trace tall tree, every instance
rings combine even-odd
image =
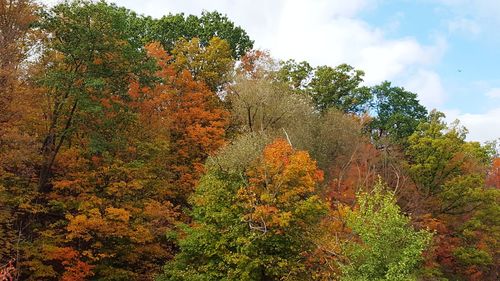
[[[434,111],[429,114],[428,120],[417,126],[416,130],[409,138],[407,152],[409,173],[416,184],[417,195],[413,198],[418,201],[418,208],[412,212],[421,216],[417,219],[436,231],[436,246],[432,258],[434,262],[433,266],[444,275],[452,279],[459,278],[466,278],[470,280],[489,280],[496,275],[497,262],[495,262],[497,255],[495,248],[498,248],[498,232],[499,222],[496,218],[499,210],[498,203],[500,193],[497,189],[485,188],[484,181],[490,161],[488,150],[477,143],[465,141],[467,131],[456,123],[449,127],[442,121],[444,114]]]
[[[29,55],[34,48],[36,41],[42,37],[31,27],[37,19],[37,13],[39,8],[34,1],[2,1],[0,3],[0,166],[0,245],[0,262],[2,269],[0,269],[0,276],[10,276],[17,278],[21,245],[26,226],[29,220],[32,205],[28,204],[34,199],[36,188],[31,184],[36,175],[39,156],[37,138],[41,115],[41,110],[37,107],[41,101],[36,88],[30,82],[31,77]]]
[[[373,105],[373,109],[375,116],[369,125],[373,138],[377,141],[388,137],[392,141],[399,144],[405,144],[408,138],[415,130],[418,124],[426,118],[427,114],[427,110],[419,102],[416,94],[405,90],[404,88],[392,86],[390,82],[385,81],[379,85],[372,87],[371,92],[374,99]]]
[[[351,113],[361,113],[367,110],[371,94],[368,88],[359,86],[363,80],[364,72],[360,70],[356,70],[351,66],[346,64],[342,64],[334,68],[327,66],[323,66],[317,67],[314,71],[314,75],[308,86],[308,91],[317,109],[321,111],[325,111],[330,108],[335,108],[341,111]]]
[[[217,168],[211,170],[202,179],[192,199],[194,205],[193,214],[195,224],[186,230],[188,235],[180,241],[181,251],[174,261],[166,265],[164,274],[159,280],[281,280],[285,278],[308,280],[312,279],[305,261],[315,248],[312,238],[315,227],[326,213],[326,206],[315,193],[315,188],[322,178],[322,174],[306,152],[293,150],[285,140],[277,140],[265,148],[261,157],[249,167],[246,167],[246,176],[236,173],[227,173]]]
[[[117,110],[123,100],[128,99],[127,91],[130,79],[135,76],[143,78],[148,65],[145,61],[145,52],[133,26],[135,16],[127,10],[101,2],[74,1],[57,5],[45,14],[39,25],[42,30],[49,34],[43,58],[46,67],[41,71],[39,80],[46,93],[45,115],[47,119],[47,129],[42,147],[43,159],[40,170],[39,187],[42,192],[50,190],[49,180],[52,173],[51,169],[62,146],[68,142],[75,129],[77,123],[92,126],[96,116],[108,110]],[[103,151],[106,141],[100,133],[95,132],[93,142],[97,154]]]
[[[422,253],[428,247],[432,234],[424,230],[416,231],[410,224],[410,218],[403,214],[396,203],[394,194],[389,193],[380,181],[370,193],[363,193],[358,196],[358,207],[347,215],[347,224],[358,239],[346,243],[345,249],[348,260],[343,269],[341,280],[418,280],[417,271],[422,261]]]
[[[178,71],[187,70],[192,74],[195,80],[202,81],[209,87],[211,91],[216,92],[222,89],[224,85],[230,81],[234,64],[234,60],[232,59],[230,46],[226,41],[217,37],[213,37],[205,47],[201,45],[200,39],[194,38],[188,41],[182,38],[177,41],[172,51],[172,55],[174,60],[173,65]]]
[[[158,43],[148,45],[149,55],[158,61],[159,69],[156,74],[163,82],[150,89],[143,89],[147,92],[151,92],[153,96],[159,97],[158,106],[168,113],[169,122],[168,126],[170,137],[172,154],[165,163],[173,172],[173,179],[172,184],[177,187],[176,196],[182,200],[186,199],[193,190],[195,184],[203,170],[203,164],[207,157],[225,143],[225,130],[228,124],[228,113],[224,108],[215,93],[210,91],[204,83],[193,80],[191,73],[186,69],[180,72],[176,72],[176,65],[171,63],[171,58]]]
[[[242,28],[237,26],[224,15],[215,11],[211,12],[203,11],[200,17],[192,15],[186,16],[183,14],[170,14],[161,18],[153,23],[152,32],[150,40],[160,42],[164,48],[168,51],[172,50],[179,39],[183,38],[188,41],[194,38],[199,38],[201,46],[207,46],[213,37],[218,37],[228,42],[231,50],[232,57],[237,60],[253,47],[253,42]]]

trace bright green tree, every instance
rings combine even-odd
[[[417,271],[422,261],[422,253],[428,247],[432,234],[425,230],[416,231],[411,225],[409,217],[402,213],[396,202],[395,196],[380,181],[371,192],[357,195],[357,207],[347,215],[347,226],[351,228],[356,239],[345,244],[345,252],[347,259],[341,280],[364,281],[380,281],[384,280],[396,281],[417,280]]]

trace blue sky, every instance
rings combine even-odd
[[[361,14],[361,18],[374,26],[394,26],[388,29],[387,36],[397,38],[408,36],[413,36],[420,42],[430,44],[435,37],[440,36],[446,41],[447,47],[441,59],[437,61],[433,68],[440,76],[444,88],[448,96],[445,103],[441,105],[444,109],[456,109],[471,113],[479,114],[499,106],[500,100],[494,101],[485,94],[493,89],[500,88],[500,72],[498,68],[500,61],[500,36],[494,36],[500,31],[500,10],[498,10],[497,18],[489,18],[496,15],[483,14],[473,3],[427,1],[382,1],[373,9],[369,9]],[[494,4],[492,0],[491,8],[500,9],[500,5]]]
[[[386,79],[417,93],[422,103],[430,109],[435,108],[444,112],[450,122],[458,118],[469,130],[468,140],[484,141],[500,138],[500,33],[500,0],[303,0],[135,0],[114,0],[118,5],[127,7],[140,13],[158,17],[170,13],[200,14],[202,10],[217,10],[227,15],[238,25],[242,26],[255,41],[255,47],[269,50],[274,57],[284,59],[306,60],[314,65],[335,65],[347,63],[365,71],[365,84],[374,85]],[[53,3],[57,0],[45,0],[46,3]]]

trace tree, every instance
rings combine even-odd
[[[180,39],[176,42],[172,51],[172,55],[174,60],[172,64],[178,71],[189,70],[195,80],[202,81],[209,87],[211,91],[216,92],[222,89],[225,84],[229,82],[232,69],[234,65],[234,61],[231,56],[231,50],[229,44],[224,40],[217,37],[213,37],[206,46],[202,46],[198,38],[193,38],[189,41],[183,38]]]
[[[154,66],[142,46],[140,34],[135,33],[135,16],[127,10],[101,2],[76,1],[63,3],[43,12],[31,31],[37,31],[45,35],[39,42],[43,47],[33,64],[25,64],[26,73],[15,80],[33,88],[28,91],[16,90],[8,94],[20,94],[19,100],[34,96],[33,103],[16,109],[16,114],[23,116],[16,125],[23,138],[10,144],[8,154],[2,153],[0,181],[1,218],[2,244],[2,261],[15,252],[20,280],[82,280],[91,276],[107,278],[117,272],[132,279],[145,273],[153,274],[158,268],[158,260],[167,258],[172,252],[172,243],[161,238],[162,232],[171,226],[177,215],[167,195],[170,188],[166,174],[158,169],[158,157],[164,157],[167,151],[168,136],[148,122],[159,118],[146,119],[142,110],[149,100],[136,99],[129,93],[130,82],[136,79],[146,86],[153,81],[150,75]],[[20,143],[25,139],[30,150],[26,150]],[[5,228],[9,235],[2,235]]]
[[[313,69],[308,62],[304,61],[300,62],[297,62],[291,59],[289,60],[280,62],[280,68],[277,75],[280,81],[288,83],[293,89],[301,91],[305,90],[305,89],[309,83],[313,73]]]
[[[42,61],[44,69],[40,71],[39,82],[44,89],[47,101],[44,108],[47,125],[42,148],[43,158],[40,170],[39,189],[45,192],[50,190],[49,180],[52,173],[51,169],[61,148],[75,132],[77,124],[95,125],[96,114],[103,116],[106,111],[118,110],[124,100],[128,99],[127,90],[131,76],[144,77],[150,66],[145,60],[145,54],[140,37],[135,32],[134,20],[136,16],[125,9],[101,2],[74,1],[57,5],[44,15],[38,26],[49,35]],[[94,133],[94,147],[97,153],[102,152],[108,140],[103,139],[104,134]],[[112,129],[117,127],[107,127]]]
[[[158,280],[280,280],[286,276],[293,279],[311,280],[304,262],[315,248],[312,238],[315,227],[326,213],[326,206],[315,193],[315,188],[323,176],[305,151],[294,151],[285,140],[276,140],[265,148],[262,155],[251,166],[246,168],[246,175],[235,173],[227,173],[218,169],[210,170],[201,180],[195,194],[192,198],[194,225],[186,229],[186,237],[180,241],[181,251],[172,262],[166,265],[164,275]]]
[[[371,131],[373,138],[378,141],[388,137],[392,142],[405,145],[407,139],[415,130],[418,124],[426,118],[427,114],[427,110],[419,102],[415,93],[407,91],[403,88],[391,86],[391,83],[386,81],[370,89],[372,95],[374,99],[373,104],[373,109],[376,115],[368,126]]]
[[[234,85],[231,85],[227,97],[235,123],[241,126],[244,131],[255,132],[273,131],[286,129],[293,124],[312,112],[312,107],[307,99],[298,95],[294,95],[291,89],[285,84],[281,82],[277,82],[268,77],[251,78],[241,74],[236,77]]]
[[[493,187],[498,188],[496,189],[500,188],[500,157],[497,157],[493,156],[493,157],[490,170],[489,170],[486,182],[487,185]]]
[[[316,108],[321,111],[325,111],[330,108],[335,108],[341,111],[349,113],[361,113],[367,110],[368,103],[371,98],[371,94],[366,87],[360,87],[360,84],[363,80],[364,72],[360,70],[356,70],[351,66],[346,64],[342,64],[334,68],[327,66],[323,66],[317,67],[314,71],[314,75],[309,83],[307,91],[311,96]]]
[[[36,176],[39,157],[37,138],[41,115],[41,110],[37,107],[41,101],[38,90],[30,82],[31,75],[29,55],[34,49],[37,40],[41,40],[42,36],[30,27],[38,20],[37,14],[40,7],[33,1],[22,0],[16,1],[9,1],[1,0],[0,5],[0,246],[0,259],[1,269],[0,278],[9,276],[13,279],[17,277],[19,266],[19,257],[21,238],[27,223],[29,216],[26,211],[30,208],[29,203],[35,196],[34,188],[32,181]],[[26,208],[20,207],[28,202]]]
[[[228,113],[223,107],[218,97],[201,82],[195,81],[187,69],[177,73],[174,64],[170,63],[171,59],[158,43],[154,43],[147,46],[149,55],[157,61],[159,69],[155,75],[163,81],[152,88],[145,88],[141,89],[147,94],[156,97],[154,109],[164,111],[167,115],[169,120],[168,125],[172,154],[166,161],[165,165],[170,168],[173,174],[172,183],[178,190],[175,195],[183,202],[192,192],[196,182],[203,170],[203,164],[207,157],[225,143],[225,132],[228,122]]]
[[[437,268],[443,275],[452,278],[466,278],[470,280],[487,280],[496,274],[496,266],[494,261],[496,254],[493,248],[497,248],[498,239],[496,230],[499,226],[499,221],[495,219],[498,209],[499,192],[495,189],[485,187],[484,180],[490,161],[490,157],[487,147],[482,146],[478,143],[465,141],[467,131],[456,123],[449,127],[442,121],[444,114],[434,111],[429,114],[428,120],[418,125],[415,131],[408,139],[408,147],[406,151],[409,173],[416,185],[417,195],[413,198],[418,201],[418,209],[413,213],[420,213],[420,220],[422,224],[430,227],[436,231],[435,248],[430,258],[434,263],[431,267]]]
[[[242,28],[237,26],[225,16],[215,11],[211,12],[203,11],[200,17],[192,15],[186,16],[183,13],[174,15],[170,14],[158,20],[153,22],[152,32],[150,41],[156,41],[160,42],[165,50],[170,51],[174,48],[176,42],[181,38],[183,38],[188,41],[194,38],[199,38],[201,46],[206,47],[213,37],[218,37],[228,42],[233,59],[238,59],[253,47],[253,42]]]
[[[343,270],[342,280],[417,280],[417,271],[422,260],[422,253],[428,247],[432,234],[425,230],[416,231],[410,224],[410,218],[402,214],[395,200],[394,193],[388,192],[380,181],[370,193],[363,193],[357,196],[358,207],[347,215],[347,224],[358,239],[345,244],[345,249],[348,260]]]

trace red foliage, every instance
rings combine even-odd
[[[47,259],[56,261],[60,263],[64,268],[64,272],[61,279],[63,281],[82,281],[87,280],[87,276],[88,277],[94,276],[92,270],[93,266],[80,260],[80,253],[73,249],[69,247],[58,248],[52,249],[47,252]]]
[[[372,185],[375,181],[378,171],[375,170],[375,164],[379,161],[380,153],[376,150],[374,146],[368,143],[360,144],[360,145],[347,160],[347,156],[342,158],[339,162],[344,163],[341,165],[335,165],[331,168],[331,172],[334,178],[329,183],[329,197],[332,202],[338,202],[349,205],[353,204],[355,200],[357,191],[358,191],[363,187]]]
[[[14,265],[14,261],[16,260],[10,260],[8,263],[1,268],[0,269],[0,281],[13,281],[16,276],[16,269]]]

